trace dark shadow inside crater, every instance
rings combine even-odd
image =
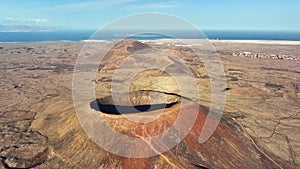
[[[121,105],[103,104],[100,103],[95,100],[91,102],[90,103],[90,107],[95,110],[98,111],[100,111],[107,114],[119,115],[123,114],[140,113],[163,109],[172,107],[173,106],[179,102],[175,102],[167,104],[161,104],[143,105],[131,106]]]

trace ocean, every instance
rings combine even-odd
[[[0,32],[0,42],[28,42],[51,41],[77,41],[88,40],[93,35],[95,31],[57,31],[55,32]],[[227,31],[205,30],[204,33],[208,39],[231,40],[281,40],[296,41],[300,41],[300,31]],[[150,40],[166,38],[171,38],[167,36],[159,34],[145,34],[137,36],[129,34],[129,38],[140,40]],[[179,32],[173,32],[176,38],[189,39],[193,39],[202,38],[204,37],[194,32],[184,31]],[[94,39],[101,40],[113,40],[121,38],[128,36],[128,34],[117,34],[111,33],[107,34],[103,34],[98,36]]]

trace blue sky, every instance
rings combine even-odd
[[[186,1],[168,0],[164,1],[160,0],[147,1],[137,0],[21,0],[0,0],[0,24],[7,25],[18,25],[22,24],[27,25],[54,26],[69,29],[97,29],[102,27],[106,24],[121,17],[128,15],[145,12],[161,12],[171,14],[185,19],[193,24],[200,29],[205,30],[209,29],[232,30],[300,30],[300,0],[194,0]]]

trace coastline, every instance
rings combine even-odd
[[[300,45],[300,41],[295,41],[279,40],[209,40],[210,42],[215,43],[239,43],[256,44],[268,44],[285,45]]]
[[[211,43],[233,43],[252,44],[260,44],[279,45],[300,45],[300,41],[286,40],[221,40],[209,39],[206,41],[209,41]],[[98,43],[96,42],[103,43],[108,43],[113,42],[118,40],[111,40],[113,41],[107,40],[83,40],[77,41],[63,40],[59,40],[57,41],[42,41],[22,42],[0,42],[0,44],[10,44],[29,43]],[[156,43],[163,42],[167,43],[169,42],[173,42],[177,39],[166,39],[162,38],[164,39],[146,40],[137,40],[139,41],[147,43],[148,42],[158,42]],[[180,39],[178,40],[187,41],[195,41],[200,39]]]

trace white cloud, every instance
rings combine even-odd
[[[43,18],[6,18],[5,20],[6,22],[10,22],[25,23],[29,23],[42,24],[47,22],[47,19]]]

